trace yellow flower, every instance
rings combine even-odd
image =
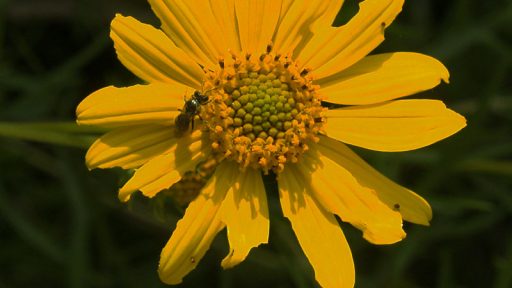
[[[269,216],[261,172],[276,174],[283,215],[289,219],[299,242],[314,270],[316,279],[322,287],[352,287],[355,282],[354,266],[350,250],[335,215],[361,230],[365,239],[374,244],[391,244],[403,239],[402,220],[427,226],[431,217],[431,208],[425,200],[413,192],[394,183],[369,166],[342,142],[377,151],[407,151],[430,145],[455,133],[465,126],[465,119],[438,100],[396,100],[402,97],[433,88],[443,80],[448,81],[449,73],[441,63],[426,55],[403,52],[366,56],[384,40],[384,31],[401,10],[404,0],[366,0],[361,3],[359,12],[343,27],[330,27],[343,1],[257,0],[148,0],[162,24],[161,31],[129,17],[117,15],[112,23],[111,34],[120,62],[148,84],[124,88],[106,87],[88,96],[77,108],[78,123],[113,128],[90,147],[86,159],[89,169],[117,167],[136,170],[135,175],[119,190],[119,198],[126,202],[136,190],[150,197],[174,184],[188,171],[193,171],[202,161],[215,159],[218,166],[198,197],[191,202],[161,254],[159,274],[164,283],[176,284],[198,264],[218,232],[226,228],[231,251],[221,263],[224,268],[232,267],[245,259],[252,248],[268,242]],[[200,101],[192,96],[194,91],[209,100]],[[196,117],[194,129],[187,121]],[[184,94],[190,107],[185,107]]]

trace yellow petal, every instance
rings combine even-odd
[[[243,51],[253,53],[257,52],[261,53],[266,50],[266,46],[270,43],[276,29],[280,14],[282,3],[278,0],[242,0],[235,2],[237,23],[239,31],[239,37]]]
[[[184,104],[183,98],[188,88],[179,84],[159,83],[154,83],[147,85],[139,85],[123,88],[118,88],[111,86],[99,90],[86,97],[79,105],[76,111],[78,124],[85,125],[96,125],[108,127],[119,127],[131,125],[151,124],[153,123],[172,124],[176,116],[181,112],[177,110],[182,108]]]
[[[445,66],[437,60],[433,58],[422,54],[400,52],[398,53],[391,53],[368,56],[349,68],[338,74],[322,79],[317,82],[321,88],[318,92],[327,97],[326,101],[346,105],[365,105],[378,103],[414,94],[437,86],[443,80],[448,83],[449,73]]]
[[[340,157],[335,153],[318,145],[315,145],[318,149],[311,147],[307,154],[303,154],[303,158],[298,166],[298,172],[302,175],[300,182],[327,210],[338,215],[345,222],[349,222],[363,232],[363,237],[373,244],[391,244],[400,241],[405,237],[405,233],[402,228],[402,219],[399,213],[391,209],[376,196],[375,191],[360,185],[353,175],[342,166],[343,163],[339,161]]]
[[[219,57],[228,51],[222,29],[217,22],[211,8],[212,3],[208,1],[200,0],[149,0],[151,7],[162,23],[162,29],[176,45],[184,51],[198,63],[207,68],[215,69]]]
[[[432,217],[432,211],[427,201],[412,191],[397,184],[377,171],[353,152],[344,144],[328,137],[321,136],[318,144],[323,152],[329,155],[333,155],[332,159],[349,171],[357,180],[362,185],[375,191],[380,200],[387,204],[391,208],[399,211],[404,220],[417,224],[428,225]]]
[[[131,17],[125,17],[118,14],[111,23],[111,34],[118,57],[122,63],[136,75],[147,82],[178,82],[196,89],[200,89],[204,74],[201,68],[185,53],[181,49],[177,48],[171,40],[161,31],[156,29],[150,25],[144,24]]]
[[[278,53],[285,54],[293,53],[297,54],[313,36],[313,30],[321,25],[333,20],[333,9],[338,13],[343,1],[337,0],[333,1],[317,0],[298,0],[294,1],[283,1],[278,29],[274,37],[274,45],[275,49]]]
[[[315,33],[322,29],[326,29],[332,26],[333,23],[341,9],[344,2],[344,0],[327,0],[329,1],[324,1],[326,6],[323,6],[322,13],[318,15],[318,19],[313,23],[311,28]]]
[[[174,136],[174,127],[158,125],[144,125],[142,126],[133,126],[116,129],[107,133],[95,141],[86,154],[86,163],[89,169],[102,168],[120,167],[124,169],[131,169],[139,167],[154,157],[167,153],[176,143]]]
[[[139,190],[147,197],[152,197],[162,190],[168,188],[179,180],[182,174],[188,171],[193,171],[199,162],[204,160],[204,150],[201,131],[196,130],[190,135],[186,135],[178,138],[175,145],[169,148],[169,153],[156,157],[148,162],[138,169],[132,177],[119,191],[119,199],[122,201],[128,201],[132,193]]]
[[[165,284],[177,284],[182,282],[183,277],[196,267],[199,261],[210,247],[211,243],[218,232],[226,226],[219,219],[219,210],[227,192],[233,182],[234,173],[238,172],[238,167],[229,163],[223,162],[217,168],[216,172],[208,182],[201,193],[187,208],[184,216],[178,223],[170,239],[165,246],[162,251],[158,270],[160,278]]]
[[[398,100],[374,105],[356,106],[347,108],[330,110],[326,112],[327,122],[326,129],[327,135],[340,141],[372,150],[392,152],[413,150],[427,146],[452,135],[462,129],[466,124],[465,118],[445,106],[443,102],[436,100]]]
[[[301,54],[297,56],[298,61],[313,69],[316,78],[319,79],[332,75],[349,67],[360,60],[380,44],[384,39],[384,28],[390,25],[394,19],[401,10],[404,0],[366,0],[360,4],[359,12],[345,25],[338,28],[319,30],[303,50]]]
[[[315,272],[315,277],[321,287],[332,287],[334,288],[353,287],[355,282],[355,274],[354,265],[350,249],[342,231],[333,215],[324,210],[322,206],[312,197],[310,193],[304,186],[300,185],[301,181],[300,176],[296,174],[296,169],[292,168],[295,164],[289,164],[279,176],[278,181],[281,206],[283,211],[284,216],[290,220],[292,227],[303,250]]]
[[[227,227],[227,234],[230,246],[230,252],[222,262],[222,268],[230,268],[242,262],[247,256],[252,248],[268,242],[269,232],[269,219],[267,202],[264,185],[259,171],[249,168],[245,172],[236,171],[234,183],[229,190],[221,208],[220,217]]]
[[[237,21],[236,17],[235,6],[235,0],[209,0],[213,15],[217,22],[221,31],[221,35],[223,36],[226,47],[234,51],[241,51],[241,46],[239,36],[239,30]]]

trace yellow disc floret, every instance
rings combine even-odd
[[[287,56],[273,54],[269,45],[266,53],[259,55],[232,55],[230,61],[219,60],[220,70],[208,72],[205,87],[209,87],[210,101],[202,110],[200,115],[209,131],[213,150],[226,158],[237,162],[244,168],[248,166],[261,169],[266,172],[270,170],[281,172],[286,162],[297,162],[299,158],[308,148],[307,142],[319,140],[316,136],[322,128],[324,120],[322,113],[321,99],[317,92],[317,87],[313,85],[310,73],[307,69],[298,70],[298,65]]]

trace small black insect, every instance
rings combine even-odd
[[[185,101],[184,107],[181,111],[181,113],[177,116],[175,120],[175,124],[176,130],[180,133],[186,132],[189,128],[193,129],[195,116],[199,114],[199,109],[201,105],[205,105],[209,100],[208,96],[205,95],[198,91],[195,91],[190,99]]]
[[[395,211],[399,211],[400,209],[400,205],[401,204],[397,203],[393,205],[393,207]]]

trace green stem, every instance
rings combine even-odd
[[[0,137],[6,137],[41,142],[75,147],[82,148],[86,148],[91,145],[95,138],[100,134],[105,132],[105,129],[87,126],[80,126],[73,122],[46,122],[24,123],[0,122]]]

